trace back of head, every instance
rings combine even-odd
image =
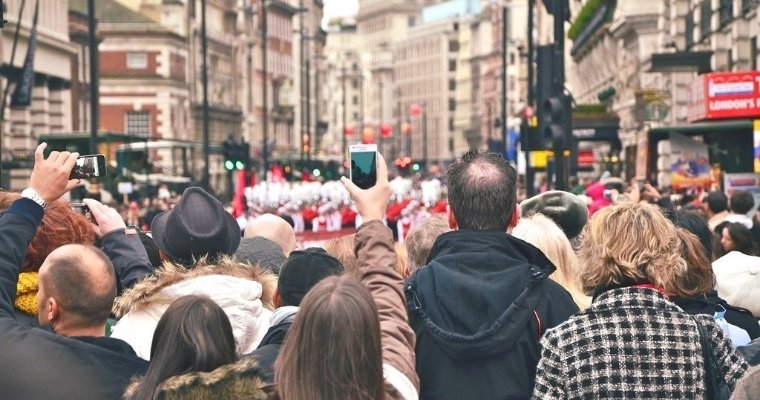
[[[709,210],[711,212],[715,214],[728,210],[728,198],[724,192],[718,191],[713,191],[708,194],[704,200],[704,202]]]
[[[419,225],[411,229],[404,242],[408,255],[407,259],[409,272],[412,273],[427,263],[427,259],[437,238],[442,234],[449,231],[449,226],[443,215],[434,215],[429,218]]]
[[[649,204],[625,203],[602,208],[594,215],[584,231],[580,254],[582,268],[581,279],[584,291],[588,293],[616,286],[637,283],[649,283],[662,287],[669,293],[682,296],[681,288],[677,284],[686,270],[686,263],[680,255],[681,242],[672,223],[664,217],[657,207]],[[621,240],[621,233],[625,233],[625,240]]]
[[[346,272],[350,274],[355,274],[358,270],[358,261],[355,252],[355,235],[352,234],[329,240],[325,243],[324,248],[326,252],[338,260],[344,267]]]
[[[752,194],[748,191],[742,190],[737,190],[731,194],[729,202],[729,207],[731,211],[736,214],[747,214],[751,211],[754,206],[754,198]]]
[[[483,153],[471,151],[467,153],[458,161],[450,166],[447,174],[449,203],[452,212],[460,229],[468,229],[484,231],[495,231],[506,232],[516,204],[516,171],[501,155],[494,153]]]
[[[734,250],[749,255],[754,256],[758,255],[758,249],[753,239],[751,231],[741,223],[729,223],[724,226],[724,229],[728,231],[734,246]]]
[[[129,399],[155,399],[163,381],[173,376],[193,372],[208,372],[222,366],[236,361],[235,342],[230,322],[223,309],[207,297],[190,295],[178,298],[167,309],[158,322],[153,338],[151,350],[151,363],[145,375]]]
[[[708,260],[712,260],[713,250],[713,235],[706,221],[698,214],[690,212],[675,211],[677,212],[668,212],[666,215],[673,223],[677,227],[682,228],[696,236],[699,241]]]
[[[46,260],[40,270],[38,301],[40,324],[45,325],[51,324],[77,330],[102,327],[110,313],[116,294],[116,279],[113,265],[106,255],[100,250],[92,246],[78,245],[67,245],[54,250]],[[61,314],[50,319],[49,299],[54,299]]]
[[[703,295],[712,289],[715,284],[715,278],[710,261],[704,250],[703,245],[698,237],[687,230],[679,227],[677,230],[677,235],[681,242],[681,247],[680,252],[687,265],[687,271],[676,284],[680,289],[681,295],[685,297],[695,297]]]
[[[554,221],[544,215],[536,213],[528,217],[521,218],[516,226],[512,231],[512,235],[533,245],[540,250],[558,269],[549,277],[569,291],[578,305],[584,307],[588,306],[588,301],[580,288],[580,281],[578,261],[570,243],[565,234]]]
[[[278,216],[271,214],[265,214],[247,223],[245,230],[244,237],[249,238],[259,236],[270,240],[278,244],[281,248],[286,257],[296,248],[296,236],[293,227],[284,219]]]
[[[283,400],[309,399],[314,400],[349,399],[364,400],[378,400],[384,398],[384,382],[382,366],[381,334],[377,308],[368,290],[354,279],[348,276],[327,278],[315,286],[304,298],[299,312],[287,336],[276,365],[276,379],[279,397]]]
[[[305,295],[317,284],[322,280],[328,277],[342,274],[344,269],[340,262],[322,249],[318,248],[310,248],[302,251],[294,251],[282,266],[278,281],[278,290],[281,301],[281,306],[299,306]]]

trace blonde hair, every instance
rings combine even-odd
[[[408,266],[408,257],[406,247],[402,244],[397,242],[393,245],[397,256],[396,270],[402,278],[407,278],[410,274]]]
[[[521,218],[511,234],[537,247],[557,268],[555,272],[551,274],[550,278],[566,289],[571,295],[575,303],[582,309],[590,306],[590,298],[582,292],[579,271],[579,262],[568,239],[561,229],[549,218],[541,214],[534,214],[528,217]]]
[[[652,204],[622,203],[603,208],[594,214],[584,231],[584,237],[579,254],[582,262],[581,280],[583,288],[587,293],[597,289],[623,284],[627,281],[645,281],[661,287],[668,293],[688,297],[679,284],[687,271],[686,261],[681,257],[681,241],[673,224]]]

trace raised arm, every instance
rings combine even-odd
[[[93,199],[83,200],[90,210],[97,224],[93,225],[96,234],[102,238],[102,248],[114,265],[119,293],[129,288],[146,276],[153,273],[153,268],[146,251],[138,235],[127,233],[125,222],[115,209],[108,207]]]
[[[386,381],[395,387],[399,391],[414,397],[419,389],[419,382],[415,369],[415,335],[408,322],[403,291],[404,280],[396,271],[396,256],[393,245],[393,238],[390,229],[383,224],[382,219],[385,214],[392,190],[388,182],[387,169],[384,159],[378,154],[378,173],[376,186],[363,191],[345,178],[341,179],[350,193],[364,222],[357,233],[355,244],[355,249],[359,264],[359,273],[361,281],[370,291],[378,309],[381,328],[383,357],[384,364],[393,367],[393,370],[386,368]]]
[[[43,155],[46,144],[44,143],[38,146],[35,152],[35,163],[29,184],[29,188],[22,193],[22,198],[14,202],[8,210],[0,216],[0,318],[15,318],[13,306],[15,302],[18,273],[25,257],[29,244],[33,238],[44,214],[44,207],[49,203],[59,198],[78,184],[78,180],[72,180],[68,179],[77,157],[78,153],[60,152],[52,152],[46,160]]]

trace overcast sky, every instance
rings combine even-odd
[[[331,18],[341,16],[351,16],[356,14],[358,7],[358,0],[324,0],[324,10],[325,22]]]

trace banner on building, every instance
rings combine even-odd
[[[760,117],[760,71],[743,71],[741,72],[725,72],[704,74],[697,77],[688,87],[688,121],[746,118],[753,118]]]
[[[708,146],[683,135],[671,132],[670,136],[671,154],[670,158],[671,162],[671,184],[674,190],[701,188],[710,188],[711,179]]]
[[[35,9],[33,17],[33,22],[29,39],[27,51],[21,73],[11,98],[11,107],[18,106],[28,106],[31,104],[32,90],[34,86],[35,78],[34,63],[37,41],[37,28],[39,5],[39,0],[35,5]]]

